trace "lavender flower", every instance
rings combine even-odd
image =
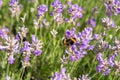
[[[76,26],[79,27],[80,25],[79,21],[78,23],[77,21]]]
[[[69,15],[70,14],[72,21],[76,20],[78,18],[82,18],[83,14],[81,13],[83,13],[83,9],[76,4],[71,4],[69,1],[68,6],[69,6],[68,11]]]
[[[94,27],[92,28],[96,27],[96,20],[93,18],[89,18],[88,22],[86,23],[90,26],[88,27]]]
[[[63,21],[64,20],[63,17],[62,13],[64,8],[64,4],[63,6],[59,0],[54,0],[51,4],[51,5],[53,9],[52,13],[51,11],[51,16],[53,16],[53,19],[58,23],[56,24],[61,24]]]
[[[8,35],[7,34],[9,33],[9,29],[7,28],[2,28],[0,31],[0,37],[3,39],[7,39]]]
[[[41,49],[43,44],[41,40],[37,40],[39,39],[34,35],[32,35],[32,44],[31,45],[33,54],[36,56],[39,56],[42,52],[42,50]]]
[[[102,22],[105,28],[107,28],[107,29],[111,27],[114,27],[114,22],[111,18],[107,17],[106,18],[102,18]]]
[[[8,63],[11,64],[13,64],[15,59],[14,58],[15,53],[18,53],[19,51],[19,44],[18,39],[17,41],[14,37],[10,38],[12,37],[7,37],[5,40],[5,45],[1,45],[0,48],[2,50],[6,50],[7,52]]]
[[[68,74],[66,74],[66,69],[64,68],[62,68],[60,72],[61,73],[55,72],[54,74],[51,78],[50,80],[71,80],[70,77],[70,75]]]
[[[64,7],[59,0],[54,0],[51,4],[52,8],[53,6],[53,11],[57,13],[62,13],[62,12],[64,8]]]
[[[37,7],[37,15],[39,19],[40,17],[45,15],[43,14],[48,11],[48,9],[46,5],[43,4]]]
[[[6,51],[11,54],[12,53],[18,53],[19,51],[19,44],[18,39],[17,41],[14,37],[10,38],[12,37],[8,37],[5,42],[6,45],[5,48]]]
[[[97,69],[96,67],[98,73],[101,73],[99,72],[103,71],[103,75],[108,75],[110,72],[112,66],[113,68],[114,64],[114,55],[112,55],[107,59],[103,59],[103,57],[101,53],[98,53],[96,57],[98,61],[99,64],[97,65]]]
[[[9,0],[9,6],[15,6],[13,5],[18,3],[18,0]]]
[[[15,59],[14,58],[13,54],[8,57],[8,62],[9,64],[13,64]]]
[[[69,39],[72,38],[76,38],[75,29],[74,27],[72,30],[66,30],[65,35],[65,37]]]
[[[94,48],[94,46],[92,45],[90,45],[90,41],[93,40],[92,32],[92,28],[88,27],[89,28],[85,28],[82,32],[80,32],[77,34],[75,34],[75,29],[74,28],[70,31],[71,30],[66,30],[65,37],[69,39],[70,38],[75,38],[76,40],[76,42],[74,44],[70,46],[70,51],[69,49],[67,54],[69,54],[70,61],[73,61],[78,60],[82,58],[87,54],[87,50],[93,50]]]
[[[30,43],[26,41],[22,43],[25,45],[22,47],[20,51],[24,54],[23,55],[22,64],[24,68],[28,66],[30,66],[30,62],[29,62],[31,54],[33,54],[31,52],[32,48],[30,47]]]
[[[99,42],[98,47],[99,50],[108,48],[109,47],[107,42],[105,41],[102,40],[104,39],[101,39],[97,42]]]
[[[17,18],[20,14],[22,10],[22,5],[20,5],[18,4],[18,0],[10,0],[9,3],[10,8],[9,9],[11,13],[11,15],[12,17],[17,16]]]
[[[104,1],[104,6],[105,4],[107,16],[116,15],[118,15],[120,12],[120,1],[118,0],[108,0]]]

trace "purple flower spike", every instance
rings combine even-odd
[[[119,4],[120,6],[120,1],[118,0],[111,0],[108,2],[107,0],[103,2],[105,3],[104,4],[106,8],[106,12],[107,16],[116,15],[118,15],[120,12],[120,8]]]
[[[111,67],[113,67],[115,63],[114,62],[114,55],[112,55],[107,59],[103,59],[102,54],[100,53],[98,53],[96,59],[97,57],[98,63],[98,64],[96,68],[96,69],[99,74],[102,70],[103,74],[104,75],[108,75],[110,73]]]
[[[109,65],[112,67],[114,66],[114,60],[115,56],[113,55],[111,55],[108,60]]]
[[[22,43],[24,44],[23,49],[22,47],[20,51],[22,52],[27,51],[31,51],[30,43],[26,41]]]
[[[64,8],[64,7],[59,0],[53,0],[55,1],[51,3],[51,5],[54,9],[55,12],[59,14],[59,13],[63,13],[62,12]]]
[[[14,4],[18,3],[18,0],[10,0],[9,2],[9,6],[14,6]]]
[[[8,62],[9,64],[13,64],[15,59],[14,59],[13,55],[10,55],[8,58]]]
[[[67,52],[69,56],[70,61],[74,61],[78,60],[82,58],[86,55],[88,50],[93,50],[94,49],[94,45],[90,45],[91,40],[93,40],[94,39],[92,33],[92,28],[90,27],[85,28],[81,33],[80,31],[77,35],[75,32],[75,28],[74,28],[71,30],[66,30],[65,37],[69,39],[71,38],[75,38],[76,40],[76,42],[72,45],[70,46],[70,50],[67,51],[69,52]]]
[[[39,40],[38,39],[35,35],[32,35],[32,45],[31,43],[32,50],[31,50],[35,56],[39,56],[42,52],[41,47],[42,49],[42,45],[43,43]]]
[[[83,9],[76,4],[73,4],[73,5],[69,2],[68,4],[69,8],[68,9],[68,13],[70,14],[71,18],[73,21],[77,19],[78,18],[82,18],[83,14]]]
[[[89,18],[88,22],[86,23],[91,27],[96,27],[96,20],[93,18]]]
[[[62,68],[59,73],[57,72],[55,72],[53,76],[52,76],[50,80],[71,80],[70,77],[70,75],[68,74],[66,74],[66,69],[64,68]]]
[[[34,51],[34,55],[37,56],[38,56],[43,52],[40,50],[36,51]]]
[[[69,39],[69,38],[73,37],[71,38],[75,38],[76,34],[75,36],[75,28],[74,28],[70,31],[71,30],[66,30],[65,35],[65,37]]]
[[[38,18],[45,15],[43,14],[48,11],[48,9],[46,5],[43,4],[37,7],[37,14]]]

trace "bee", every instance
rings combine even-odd
[[[63,40],[63,44],[66,46],[70,46],[74,44],[76,42],[76,38],[64,38]]]

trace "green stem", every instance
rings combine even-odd
[[[22,68],[22,70],[20,74],[21,78],[20,76],[20,80],[24,80],[22,79],[23,77],[23,75],[25,71],[25,68]]]
[[[13,22],[13,18],[11,17],[10,29],[12,32]]]
[[[9,73],[9,63],[7,61],[7,68],[6,75],[10,74]]]
[[[91,73],[93,68],[94,64],[91,65],[93,66],[90,68],[89,75]],[[94,58],[92,62],[93,63],[95,62],[96,58],[94,55]]]
[[[91,79],[95,77],[98,73],[95,73],[92,77],[91,75]]]
[[[74,63],[71,69],[70,74],[71,76],[71,74],[75,69],[79,61],[78,61],[74,62]]]
[[[100,80],[102,79],[100,78],[104,75],[100,74],[102,75],[97,79]]]

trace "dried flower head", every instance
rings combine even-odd
[[[23,27],[19,27],[18,35],[21,40],[22,40],[27,37],[26,36],[26,35],[28,31],[28,27],[27,29],[24,25]]]
[[[54,29],[51,31],[49,32],[51,33],[53,37],[57,37],[56,36],[58,32]]]
[[[77,79],[79,80],[91,80],[91,78],[87,76],[89,75],[87,74],[80,76],[81,77]]]

